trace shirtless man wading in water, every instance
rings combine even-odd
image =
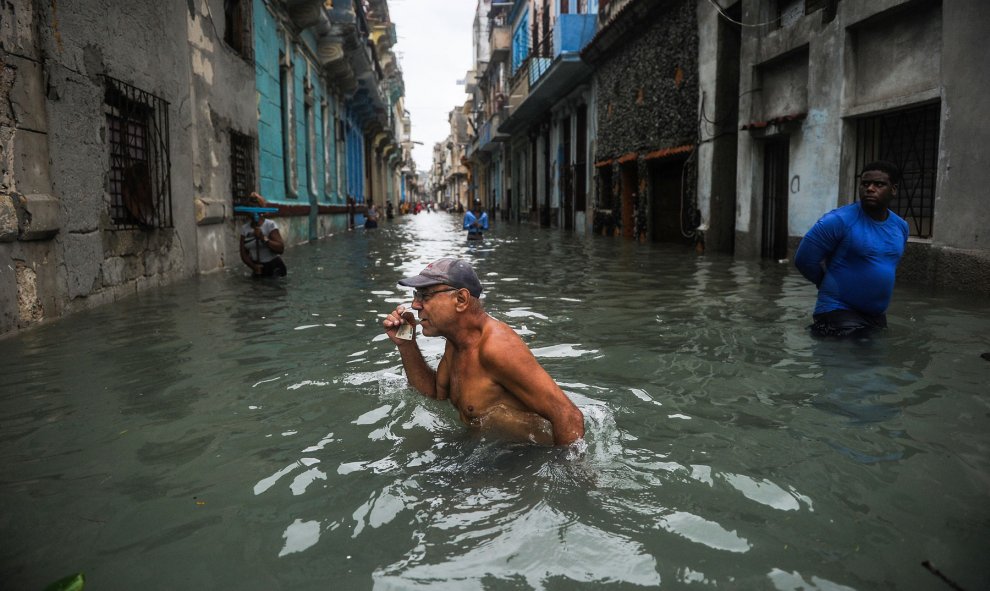
[[[402,338],[401,326],[416,324],[415,315],[400,304],[382,323],[386,334],[398,348],[410,385],[428,397],[440,400],[449,399],[458,411],[462,421],[470,427],[510,440],[532,442],[545,445],[567,445],[584,436],[584,416],[542,367],[519,336],[507,325],[489,316],[479,300],[483,288],[473,268],[463,260],[445,258],[431,263],[420,274],[399,281],[400,285],[416,288],[412,308],[419,312],[419,322],[424,336],[443,336],[447,341],[444,353],[435,372],[426,362],[416,342],[414,329],[410,338]]]

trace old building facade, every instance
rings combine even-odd
[[[326,3],[319,0],[201,0],[185,3],[91,1],[67,4],[27,1],[2,6],[2,63],[0,127],[3,173],[0,188],[0,334],[199,273],[240,266],[237,231],[244,219],[234,215],[233,206],[252,191],[260,191],[279,211],[274,215],[290,245],[324,236],[345,225],[345,197],[353,196],[360,211],[368,200],[400,202],[412,171],[409,115],[403,110],[403,78],[392,48],[396,38],[385,0]]]
[[[856,200],[856,180],[862,165],[872,160],[891,160],[905,175],[892,209],[908,221],[912,233],[900,275],[902,280],[969,289],[990,295],[990,252],[985,229],[990,222],[985,202],[990,172],[980,164],[990,129],[980,107],[990,85],[981,73],[990,65],[990,56],[980,46],[990,31],[990,5],[980,1],[886,0],[872,2],[795,0],[744,0],[735,14],[742,20],[739,65],[737,208],[735,250],[738,255],[774,259],[789,258],[801,237],[824,212]],[[708,33],[716,20],[732,20],[732,14],[707,13]]]
[[[531,0],[497,3],[481,0],[473,34],[487,36],[487,50],[468,73],[477,79],[462,110],[470,115],[472,186],[485,205],[507,219],[601,236],[681,244],[691,253],[710,251],[778,261],[788,261],[804,233],[825,212],[856,200],[855,182],[862,165],[875,158],[893,161],[906,175],[892,208],[911,223],[912,235],[900,272],[901,280],[990,293],[990,253],[984,229],[990,216],[980,205],[987,191],[988,170],[979,164],[989,127],[978,106],[990,85],[981,74],[989,60],[979,41],[990,33],[990,5],[974,0],[947,2],[936,0],[615,0],[605,1]],[[488,27],[477,26],[486,14]]]

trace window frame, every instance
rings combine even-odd
[[[249,204],[248,198],[251,192],[257,191],[256,179],[257,179],[255,163],[255,138],[230,128],[229,132],[231,173],[231,196],[233,205]]]
[[[173,223],[170,171],[169,103],[162,98],[117,79],[104,74],[104,111],[107,131],[108,183],[106,188],[110,222],[114,230],[147,230],[171,228]]]
[[[853,195],[859,196],[858,185],[860,172],[865,164],[879,160],[888,161],[897,166],[901,173],[901,179],[896,197],[891,202],[890,209],[909,223],[911,237],[929,239],[934,236],[934,207],[936,199],[939,143],[941,129],[941,101],[936,101],[918,104],[879,113],[868,114],[855,118],[853,126],[855,157],[852,185]]]
[[[244,59],[253,62],[254,56],[252,23],[253,19],[252,9],[252,0],[224,0],[224,21],[225,25],[223,39],[225,44]]]

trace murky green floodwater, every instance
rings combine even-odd
[[[789,266],[734,261],[729,258],[502,225],[483,246],[468,245],[447,214],[420,214],[368,233],[359,231],[290,250],[290,277],[281,284],[254,282],[237,271],[204,277],[75,316],[1,342],[0,453],[0,579],[3,589],[38,589],[67,574],[83,571],[92,590],[175,589],[779,589],[951,589],[921,565],[927,560],[963,588],[973,591],[990,587],[987,546],[990,529],[990,441],[988,407],[990,320],[984,300],[898,288],[887,334],[871,342],[817,342],[805,333],[815,293]],[[490,313],[514,326],[587,417],[587,450],[583,455],[479,441],[466,436],[450,406],[419,397],[406,388],[398,356],[379,328],[382,314],[409,297],[394,281],[447,254],[473,259],[485,284]],[[430,359],[439,359],[441,339],[420,339]]]

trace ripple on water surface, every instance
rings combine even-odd
[[[813,341],[805,331],[815,292],[791,268],[648,245],[496,223],[482,245],[467,243],[453,215],[421,214],[289,249],[290,276],[281,282],[253,282],[236,270],[145,293],[0,341],[6,385],[0,398],[0,438],[5,462],[0,497],[5,506],[0,571],[11,588],[42,588],[65,573],[82,571],[100,589],[170,589],[176,572],[188,588],[293,588],[392,589],[736,588],[743,589],[930,589],[943,584],[920,564],[927,559],[966,590],[990,587],[983,547],[990,518],[984,483],[990,445],[985,390],[990,319],[982,302],[898,287],[890,314],[890,331],[872,341]],[[470,259],[483,279],[485,308],[513,328],[586,416],[586,440],[575,449],[549,449],[487,441],[465,432],[451,405],[411,393],[397,352],[380,330],[383,315],[412,298],[396,281],[445,255]],[[426,359],[434,366],[444,352],[444,340],[418,337]]]

